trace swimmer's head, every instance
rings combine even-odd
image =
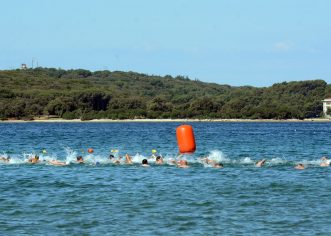
[[[188,164],[187,160],[180,160],[179,163],[179,165],[188,165]]]
[[[83,159],[83,157],[81,156],[77,156],[77,161],[82,161]]]
[[[222,163],[216,163],[212,166],[215,168],[223,168],[224,167]]]
[[[143,165],[148,165],[148,163],[147,159],[143,159],[142,162]]]
[[[109,159],[111,159],[115,158],[114,155],[110,154],[109,157]]]
[[[297,169],[305,169],[305,166],[301,163],[298,164],[294,167]]]
[[[156,164],[163,164],[163,158],[161,156],[157,156],[156,159]]]
[[[39,156],[37,155],[35,155],[34,159],[39,160]]]

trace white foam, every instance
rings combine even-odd
[[[276,157],[277,158],[273,158],[271,159],[266,161],[268,164],[275,165],[285,164],[289,162],[287,160],[282,158]]]
[[[240,164],[252,164],[256,162],[249,157],[245,157],[241,159],[238,161]]]
[[[300,163],[305,165],[320,166],[320,165],[323,161],[320,159],[316,159],[318,160],[302,160],[298,162],[295,163],[298,164]]]
[[[212,150],[207,156],[208,159],[213,161],[215,162],[219,162],[230,163],[231,161],[231,159],[226,156],[222,151],[218,150]]]
[[[77,153],[77,152],[73,150],[69,147],[66,147],[65,149],[67,156],[66,154],[66,158],[65,160],[66,164],[68,164],[72,163],[76,161]]]

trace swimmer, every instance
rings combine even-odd
[[[77,159],[77,163],[82,164],[84,164],[84,160],[82,156],[77,156],[76,159]]]
[[[330,166],[330,162],[326,156],[324,156],[321,158],[322,162],[320,164],[321,167],[326,167]]]
[[[222,163],[214,163],[212,167],[215,168],[223,168],[224,167]]]
[[[52,160],[48,162],[51,163],[49,164],[56,166],[64,166],[69,165],[65,162],[64,162],[57,160]]]
[[[207,164],[215,163],[214,162],[214,161],[209,159],[208,157],[203,157],[199,159]]]
[[[111,161],[115,164],[120,164],[120,160],[115,158],[115,156],[111,154],[109,156],[110,161]]]
[[[191,166],[189,166],[187,161],[185,160],[181,160],[177,162],[177,167],[182,168],[188,168]]]
[[[132,157],[127,154],[125,155],[126,161],[125,159],[126,164],[133,164]]]
[[[142,166],[145,167],[149,167],[149,165],[147,159],[143,159],[142,162]]]
[[[7,157],[0,157],[0,161],[7,162],[11,161],[10,160],[10,157],[9,156]]]
[[[169,159],[171,160],[168,160],[168,164],[171,165],[177,165],[177,161],[173,159]]]
[[[255,164],[256,167],[261,167],[265,164],[266,160],[264,159],[257,161]]]
[[[36,155],[32,158],[29,158],[28,161],[29,163],[34,164],[38,163],[39,161],[39,157],[40,156]]]
[[[212,160],[207,157],[203,158],[200,159],[207,164],[213,166],[211,167],[220,166],[217,168],[222,168],[223,166],[223,164],[219,163],[218,163],[214,160]]]
[[[306,167],[302,164],[301,163],[297,164],[294,168],[300,170],[306,169],[304,168]]]
[[[163,158],[161,156],[157,156],[156,159],[156,164],[160,165],[164,164]]]

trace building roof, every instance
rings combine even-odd
[[[331,97],[329,98],[327,98],[321,101],[325,102],[330,102],[331,101]]]

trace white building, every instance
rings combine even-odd
[[[323,112],[326,117],[331,117],[331,98],[326,98],[328,99],[325,99],[321,102],[323,102]],[[329,116],[327,113],[328,109],[329,111]]]
[[[22,70],[26,70],[27,69],[27,65],[25,64],[21,64],[21,68]]]

